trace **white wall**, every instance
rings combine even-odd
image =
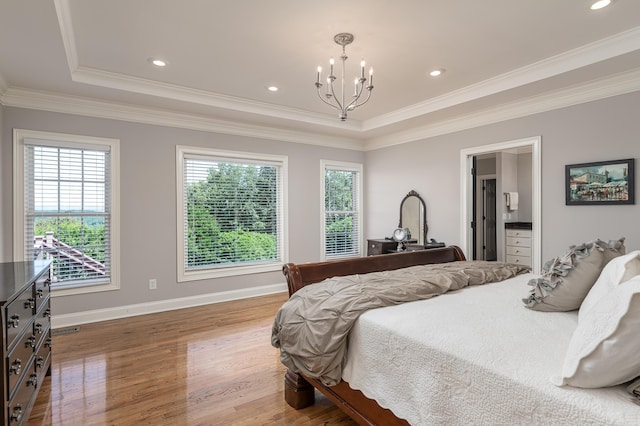
[[[103,293],[53,298],[54,316],[64,314],[223,292],[275,284],[284,284],[285,280],[281,272],[267,273],[180,283],[176,279],[176,144],[231,150],[286,155],[289,159],[289,245],[290,261],[297,262],[317,261],[320,257],[320,159],[361,162],[365,159],[362,152],[197,131],[15,108],[5,107],[2,137],[2,176],[11,183],[12,163],[12,129],[17,128],[113,138],[121,140],[121,290]],[[9,237],[12,233],[12,187],[3,182],[0,198],[4,214],[0,230],[5,250],[12,250]],[[157,290],[148,290],[149,278],[157,278]]]
[[[426,201],[430,236],[450,244],[460,244],[460,205],[459,158],[461,149],[541,135],[542,169],[542,261],[561,254],[569,245],[596,238],[609,239],[626,236],[628,249],[640,249],[640,227],[636,225],[640,214],[640,197],[635,205],[601,206],[566,206],[564,202],[564,168],[566,164],[627,158],[640,158],[640,121],[637,114],[640,109],[640,91],[606,99],[409,143],[367,152],[365,166],[367,222],[365,232],[366,238],[378,238],[388,234],[397,220],[397,207],[404,194],[414,188]]]

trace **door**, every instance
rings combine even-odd
[[[497,247],[496,212],[496,179],[485,179],[482,186],[483,188],[483,235],[484,239],[483,244],[483,260],[493,261],[497,260]]]

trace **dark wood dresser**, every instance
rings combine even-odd
[[[2,357],[4,364],[2,376],[2,425],[19,425],[27,423],[29,414],[45,375],[50,375],[51,349],[50,271],[51,261],[22,262],[0,263],[0,295],[2,330]]]

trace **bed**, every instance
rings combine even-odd
[[[578,320],[577,312],[537,312],[524,308],[520,300],[527,291],[527,285],[533,274],[519,274],[506,280],[452,291],[443,296],[369,310],[359,316],[349,333],[348,348],[339,383],[328,387],[321,380],[288,369],[285,375],[285,400],[292,408],[301,409],[314,403],[314,389],[320,391],[361,425],[452,424],[640,424],[640,409],[623,385],[599,389],[583,389],[551,385],[550,376],[561,369],[564,355]],[[465,257],[458,247],[452,247],[339,261],[283,266],[291,296],[304,287],[331,277],[405,269],[420,265],[464,261]]]

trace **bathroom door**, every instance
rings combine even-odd
[[[483,260],[493,261],[497,260],[496,213],[496,179],[485,179],[482,186],[483,188],[483,235],[484,239],[483,244]]]

